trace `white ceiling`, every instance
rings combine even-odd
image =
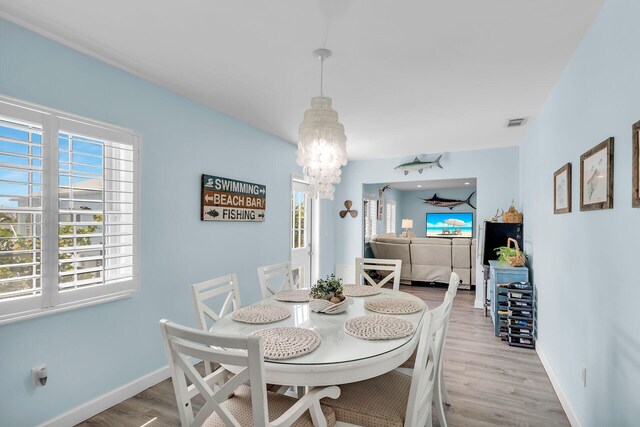
[[[528,128],[505,129],[504,120],[524,116],[535,116],[604,0],[253,0],[191,0],[173,1],[139,0],[84,1],[78,0],[0,0],[0,15],[73,46],[181,94],[291,142],[296,142],[299,123],[311,97],[319,94],[319,65],[310,52],[322,46],[333,50],[334,56],[325,63],[325,94],[331,97],[347,132],[349,159],[382,158],[518,144]]]

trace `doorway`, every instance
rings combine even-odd
[[[301,180],[293,178],[291,189],[291,214],[290,237],[290,245],[291,253],[290,258],[292,267],[294,283],[300,288],[308,288],[311,286],[312,270],[312,225],[313,217],[312,200],[308,195],[309,185]]]
[[[394,182],[363,184],[363,245],[362,252],[365,257],[403,260],[401,280],[402,284],[439,284],[448,285],[451,272],[456,272],[462,279],[461,289],[472,289],[477,281],[476,260],[476,238],[478,234],[478,222],[476,213],[477,199],[477,179],[471,178]]]

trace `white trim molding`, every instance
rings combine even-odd
[[[550,380],[555,392],[568,419],[572,427],[582,427],[582,424],[574,410],[569,400],[563,390],[558,379],[553,370],[548,359],[540,347],[539,341],[536,346],[536,351],[543,366]]]
[[[130,382],[105,394],[72,409],[43,423],[38,425],[38,427],[61,427],[75,425],[90,418],[119,403],[130,398],[143,391],[170,377],[170,370],[168,365],[163,367]]]

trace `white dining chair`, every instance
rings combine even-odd
[[[179,325],[164,319],[159,322],[172,376],[172,380],[182,427],[201,426],[213,427],[222,426],[290,426],[295,422],[297,426],[331,426],[335,424],[335,413],[328,407],[320,404],[320,398],[337,398],[340,394],[340,389],[335,386],[315,388],[298,400],[291,397],[266,391],[262,338],[255,336],[241,337],[217,336],[200,330]],[[190,362],[189,358],[203,359],[211,363],[228,364],[241,369],[235,374],[221,366],[210,374],[202,376]],[[206,403],[194,413],[193,398],[201,395]]]
[[[322,403],[332,407],[338,421],[337,426],[346,425],[368,426],[375,425],[390,425],[410,427],[432,425],[432,402],[434,393],[438,385],[437,369],[442,347],[447,319],[450,314],[452,299],[447,292],[444,302],[437,308],[426,313],[419,329],[420,338],[415,365],[411,376],[393,370],[383,375],[359,382],[340,385],[341,395],[337,400],[323,399]]]
[[[381,287],[393,279],[393,290],[398,291],[399,289],[402,263],[402,261],[398,260],[370,258],[356,258],[355,273],[355,284],[359,284],[370,285],[376,287]],[[377,282],[372,278],[370,274],[372,271],[381,272],[389,272],[383,279]]]
[[[237,275],[235,274],[228,275],[216,278],[192,285],[191,290],[194,307],[198,324],[203,331],[210,332],[217,321],[222,317],[241,307]],[[209,375],[212,371],[212,367],[208,362],[204,362],[205,372]],[[214,305],[219,306],[217,310]]]
[[[443,403],[449,406],[451,405],[444,379],[444,357],[440,357],[439,361],[438,370],[439,387],[434,396],[434,401],[436,405],[437,413],[441,427],[446,427],[447,425]],[[458,274],[453,272],[450,277],[448,289],[446,294],[451,296],[452,302],[455,298],[460,282],[460,278]],[[409,359],[402,364],[397,370],[404,373],[409,374],[414,367],[416,358],[416,350]],[[450,318],[446,321],[445,334],[442,345],[444,352],[444,346],[449,325]]]
[[[450,398],[449,400],[448,391],[444,379],[444,371],[443,367],[444,361],[444,356],[440,360],[439,370],[440,388],[440,393],[441,399],[439,403],[439,409],[441,416],[439,414],[441,427],[446,427],[446,421],[444,417],[444,409],[442,406],[442,402],[449,406],[451,405]],[[452,271],[448,288],[448,292],[454,300],[456,296],[458,288],[461,282],[459,275]],[[449,325],[448,321],[445,331],[445,336],[443,344],[443,349],[445,344]]]
[[[283,263],[273,265],[258,267],[258,276],[263,298],[269,297],[280,291],[287,290],[293,290],[299,288],[298,284],[294,282],[292,268],[290,261]]]

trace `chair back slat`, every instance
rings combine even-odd
[[[208,280],[191,286],[192,296],[195,310],[198,322],[202,330],[208,330],[207,319],[214,322],[233,311],[241,306],[237,276],[235,273],[224,276]],[[222,295],[226,296],[217,312],[213,307],[207,305],[213,302],[211,300]]]
[[[263,298],[269,297],[280,291],[287,290],[293,290],[299,288],[299,283],[294,283],[292,268],[290,261],[278,264],[258,267],[258,275]]]
[[[226,348],[222,348],[212,347],[210,352],[208,348],[206,351],[201,348],[191,346],[181,341],[174,340],[172,344],[176,350],[189,356],[197,359],[217,362],[217,363],[233,365],[238,361],[242,364],[238,366],[246,365],[248,362],[246,351],[242,352],[235,352],[231,351]]]
[[[222,317],[241,307],[237,276],[235,273],[224,276],[208,280],[191,286],[192,297],[197,320],[200,327],[203,331],[210,331],[214,324]],[[212,367],[210,363],[205,362],[205,370],[207,374],[212,373]],[[218,309],[213,308],[214,304],[218,305]],[[224,297],[221,304],[220,302],[221,297]]]
[[[180,414],[182,427],[201,426],[214,412],[228,426],[240,426],[239,421],[221,404],[231,396],[236,388],[249,381],[251,385],[251,395],[254,426],[264,426],[268,421],[268,412],[264,379],[264,364],[261,338],[256,336],[240,337],[220,337],[209,333],[175,324],[164,319],[160,323],[164,344],[172,374],[172,380]],[[234,374],[221,367],[212,374],[202,376],[189,361],[190,357],[202,359],[210,362],[223,363],[245,368]],[[198,395],[202,396],[206,402],[199,411],[194,414],[192,399]],[[192,384],[187,386],[187,379]]]
[[[355,269],[356,273],[355,284],[368,284],[375,287],[381,287],[393,280],[393,290],[399,290],[402,262],[402,260],[396,260],[369,258],[356,258],[356,264]],[[390,272],[383,279],[377,282],[370,276],[372,271]]]
[[[447,291],[443,304],[425,314],[425,318],[422,323],[420,331],[420,338],[412,377],[405,421],[405,426],[425,425],[431,413],[431,405],[436,381],[437,369],[440,360],[446,328],[450,316],[453,298]]]
[[[457,293],[458,287],[460,283],[460,278],[458,274],[454,272],[452,272],[450,278],[449,286],[448,287],[448,291],[454,300]]]

